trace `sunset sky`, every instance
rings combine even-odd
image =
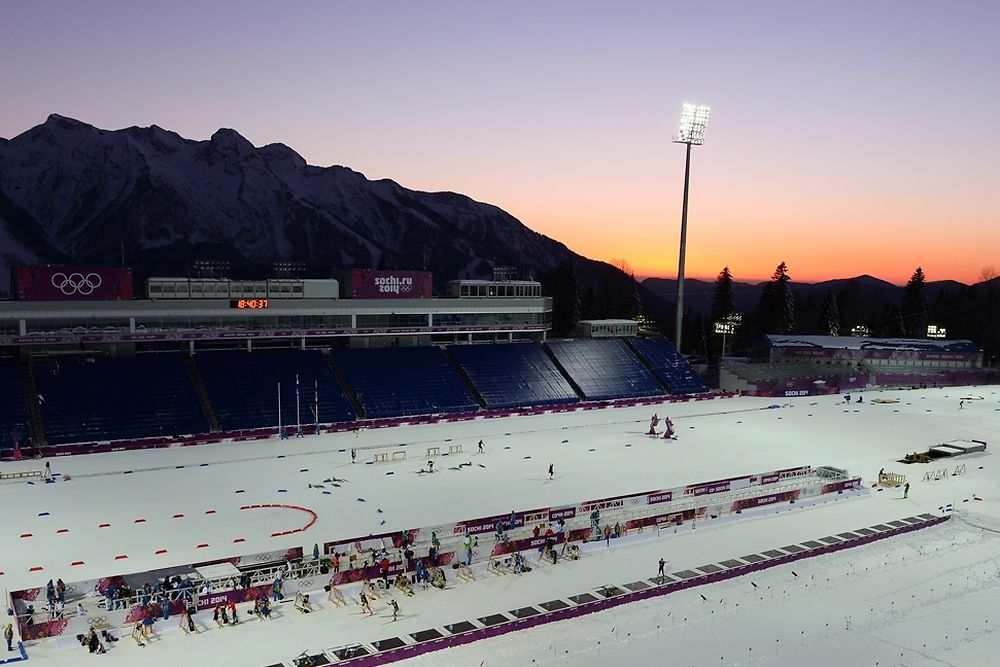
[[[971,1],[607,2],[332,1],[287,3],[256,1],[93,2],[36,0],[0,3],[0,136],[11,138],[58,112],[107,129],[155,124],[199,140],[221,127],[235,128],[257,146],[282,141],[317,165],[339,164],[419,190],[453,190],[506,209],[529,227],[597,260],[626,260],[639,276],[676,276],[684,149],[671,143],[683,101],[712,105],[706,145],[693,150],[687,276],[713,277],[727,263],[737,280],[765,279],[784,260],[794,281],[813,281],[867,273],[902,284],[919,264],[930,279],[977,280],[985,267],[1000,267],[1000,1]]]

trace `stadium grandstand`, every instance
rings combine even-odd
[[[576,339],[551,340],[552,302],[537,283],[500,275],[491,280],[457,280],[449,283],[444,297],[431,294],[432,276],[427,272],[358,270],[346,273],[341,280],[278,279],[255,281],[214,278],[149,278],[143,299],[134,297],[131,270],[112,268],[22,267],[15,272],[15,299],[0,302],[0,372],[4,402],[0,417],[0,455],[11,456],[70,453],[297,434],[332,428],[356,428],[370,422],[442,415],[472,414],[707,392],[704,382],[665,339],[638,339],[634,321],[589,321]]]
[[[983,367],[983,351],[969,340],[879,338],[823,336],[767,335],[766,340],[767,355],[757,360],[737,358],[724,359],[720,365],[720,389],[766,396],[797,396],[863,389],[867,387],[931,387],[965,385],[992,384],[998,381],[997,373]]]

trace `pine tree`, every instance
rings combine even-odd
[[[727,316],[735,313],[735,308],[733,298],[733,279],[728,266],[725,266],[716,279],[711,312],[711,325],[721,321]]]
[[[596,319],[600,319],[596,316],[598,297],[595,284],[591,284],[589,288],[580,297],[579,307],[580,313],[580,318],[585,320]]]
[[[837,300],[834,296],[832,290],[827,290],[821,307],[820,320],[817,328],[819,332],[825,335],[837,336],[840,335],[840,326],[838,306]]]
[[[724,334],[715,332],[715,325],[728,319],[735,315],[735,307],[733,299],[733,281],[730,269],[726,265],[718,275],[716,281],[710,317],[708,324],[712,342],[710,349],[709,357],[714,359],[725,354],[724,344],[727,338],[731,341],[735,338],[735,331]]]
[[[901,327],[903,336],[911,338],[922,338],[926,337],[928,302],[924,289],[925,285],[925,276],[921,267],[918,266],[904,288],[901,310]]]
[[[574,261],[569,260],[562,266],[557,278],[557,287],[553,302],[553,329],[566,335],[571,335],[575,332],[577,323],[580,318],[580,305],[578,280]]]
[[[628,290],[625,302],[625,319],[636,319],[643,316],[643,306],[638,283],[633,272],[628,272]]]
[[[765,286],[760,302],[760,317],[765,329],[765,333],[773,333],[782,334],[794,332],[796,327],[795,308],[795,300],[789,284],[791,279],[787,272],[787,265],[782,261],[776,269],[771,279]]]

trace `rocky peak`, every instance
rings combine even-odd
[[[304,158],[294,150],[286,145],[281,143],[273,143],[264,146],[257,151],[265,161],[271,163],[283,163],[294,168],[299,169],[304,168],[307,164]]]
[[[236,131],[229,128],[220,128],[211,136],[210,141],[213,146],[221,153],[228,156],[233,156],[241,159],[253,153],[255,149],[253,145],[245,138]]]

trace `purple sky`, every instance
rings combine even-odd
[[[713,105],[707,144],[694,150],[687,275],[713,276],[727,263],[738,280],[764,278],[783,260],[796,281],[871,273],[901,283],[921,264],[930,279],[974,280],[987,265],[1000,269],[1000,88],[999,3],[995,2],[507,2],[86,2],[31,1],[0,4],[0,136],[11,138],[56,112],[106,128],[156,124],[191,138],[207,138],[220,126],[233,127],[257,145],[281,141],[315,164],[340,164],[417,189],[458,191],[505,208],[528,225],[595,259],[627,261],[639,275],[675,275],[684,149],[671,143],[682,101]]]

